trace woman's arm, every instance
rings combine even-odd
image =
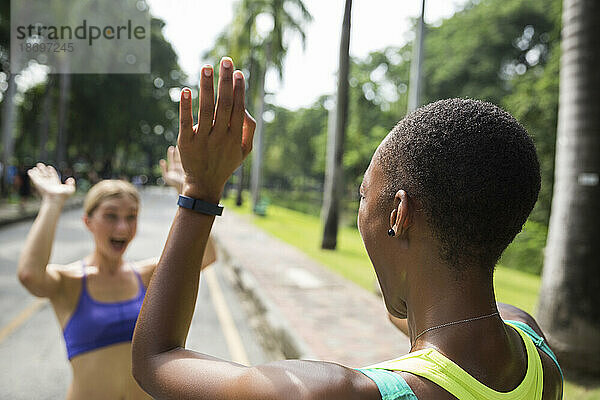
[[[200,267],[196,261],[203,256],[214,217],[181,208],[177,212],[161,257],[147,292],[134,334],[132,350],[133,374],[140,386],[155,398],[242,399],[304,399],[317,398],[340,399],[379,399],[379,393],[374,382],[361,373],[332,363],[301,361],[285,361],[254,367],[247,367],[184,349],[197,295]],[[178,144],[185,173],[184,195],[214,203],[219,201],[225,182],[250,151],[255,124],[244,110],[244,79],[240,72],[233,73],[233,66],[228,58],[221,62],[217,105],[214,113],[213,80],[212,68],[204,67],[201,72],[199,126],[192,128],[191,93],[186,88],[182,93],[180,103],[180,128]]]
[[[179,194],[182,194],[184,181],[185,181],[185,172],[182,165],[179,150],[176,146],[169,146],[167,150],[167,160],[161,159],[159,163],[161,168],[163,180],[170,186],[176,189]],[[216,261],[216,251],[213,240],[209,237],[202,261],[202,269]]]
[[[52,297],[57,291],[60,285],[60,274],[55,270],[47,267],[50,258],[56,227],[64,204],[67,198],[75,192],[75,181],[70,177],[66,184],[62,184],[55,169],[40,163],[28,172],[34,185],[42,196],[42,200],[40,210],[34,222],[26,239],[19,261],[17,271],[18,277],[22,284],[34,295],[40,297]]]

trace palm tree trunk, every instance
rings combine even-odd
[[[324,249],[335,249],[337,244],[337,236],[340,212],[339,213],[340,201],[344,186],[343,171],[343,161],[344,143],[348,110],[348,99],[349,51],[351,24],[351,14],[352,0],[346,0],[339,53],[339,61],[338,84],[336,98],[335,121],[333,133],[329,128],[329,133],[327,153],[327,164],[325,182],[323,206],[321,214],[324,222],[324,228],[321,246]]]
[[[600,40],[600,3],[595,0],[564,0],[563,6],[562,55],[561,63],[555,175],[552,209],[538,311],[538,318],[563,367],[573,372],[600,375],[600,254],[598,243],[600,235],[600,97]]]
[[[243,204],[243,195],[244,173],[244,163],[246,162],[245,160],[235,172],[236,178],[236,206],[241,207]],[[250,106],[254,106],[253,98],[254,90],[252,84],[253,83],[249,83],[246,92],[246,108],[253,112]],[[249,65],[250,77],[254,73],[256,64],[254,60],[254,57],[250,56]],[[247,32],[249,38],[252,33],[251,29]],[[254,80],[250,81],[254,83]],[[251,25],[248,26],[251,28]]]
[[[2,176],[1,182],[2,184],[1,191],[4,196],[8,193],[8,168],[12,160],[14,149],[14,127],[15,107],[14,98],[16,91],[15,73],[10,73],[7,90],[5,90],[2,111],[2,142],[3,146],[2,159]]]
[[[52,89],[53,81],[52,76],[49,76],[47,81],[46,86],[42,108],[42,118],[40,123],[39,144],[39,149],[38,160],[39,160],[47,164],[48,160],[48,142],[49,134],[50,118],[50,114],[52,95]]]
[[[422,86],[422,64],[424,56],[424,45],[425,25],[424,20],[425,0],[422,0],[422,11],[418,22],[416,35],[413,47],[413,54],[410,67],[410,77],[408,99],[407,113],[410,113],[420,106],[421,102]]]
[[[68,132],[68,118],[67,114],[70,91],[71,75],[68,73],[61,73],[59,80],[59,99],[58,122],[58,130],[56,150],[56,161],[58,168],[62,170],[66,167],[67,155],[67,144],[68,140],[67,136]]]
[[[262,183],[262,164],[264,156],[264,123],[263,116],[265,109],[265,82],[266,74],[270,60],[270,56],[269,45],[267,45],[266,52],[266,58],[264,67],[260,74],[258,103],[256,118],[257,124],[254,139],[252,166],[251,182],[252,204],[254,212],[256,212],[260,201],[260,191]]]
[[[242,206],[243,202],[243,196],[242,198],[243,188],[244,164],[244,163],[243,162],[235,173],[236,177],[236,206]]]

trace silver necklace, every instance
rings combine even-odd
[[[470,318],[456,321],[449,322],[439,325],[428,328],[424,330],[420,333],[413,339],[410,351],[411,351],[418,338],[424,334],[431,331],[449,326],[470,322],[487,318],[500,314],[497,310],[496,312],[489,314]]]

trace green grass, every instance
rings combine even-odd
[[[243,207],[236,207],[233,199],[225,199],[223,202],[228,209],[243,215],[259,227],[274,236],[296,247],[312,258],[325,266],[369,291],[374,291],[375,275],[359,234],[355,227],[343,227],[339,230],[337,251],[329,251],[320,249],[320,242],[322,230],[319,218],[313,215],[309,215],[272,204],[268,206],[266,217],[259,217],[252,215],[250,208],[250,202],[246,200]],[[496,267],[495,278],[495,288],[498,301],[515,305],[534,315],[540,284],[540,276],[504,267],[500,265]],[[568,400],[574,399],[581,400],[600,400],[600,382],[589,381],[581,382],[574,380],[566,380],[564,391],[564,398]]]

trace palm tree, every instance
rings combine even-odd
[[[562,53],[560,78],[555,177],[552,208],[538,311],[538,318],[562,365],[568,370],[596,375],[600,374],[600,266],[600,248],[597,241],[600,236],[600,97],[600,76],[598,72],[600,64],[600,3],[595,0],[564,0],[563,5]]]
[[[348,80],[350,59],[349,52],[351,25],[351,14],[352,0],[346,0],[343,21],[339,55],[338,87],[337,88],[335,114],[335,121],[329,124],[329,129],[327,149],[327,163],[323,206],[321,215],[324,222],[324,228],[321,248],[326,249],[335,249],[337,244],[337,235],[339,220],[339,205],[343,187],[343,163],[344,141],[347,122],[349,90],[349,84]]]
[[[255,211],[260,200],[261,174],[263,154],[263,128],[264,124],[262,116],[265,109],[265,77],[269,68],[275,68],[278,72],[281,80],[283,76],[283,62],[288,49],[283,37],[295,32],[301,35],[303,47],[305,43],[304,25],[313,19],[301,0],[242,0],[236,5],[232,25],[218,37],[214,48],[207,55],[214,60],[218,60],[223,54],[229,54],[241,65],[247,67],[247,71],[250,75],[247,99],[249,110],[254,112],[257,122],[252,159],[251,187],[253,207]],[[257,23],[262,20],[270,20],[270,27],[261,30]],[[243,173],[240,168],[239,172],[238,185],[240,184]]]
[[[261,39],[259,45],[262,50],[262,57],[263,63],[258,64],[259,74],[258,81],[259,83],[256,112],[257,127],[255,133],[255,140],[251,178],[252,200],[253,209],[256,213],[260,200],[260,194],[263,156],[264,150],[264,126],[263,115],[265,108],[265,79],[268,69],[274,67],[278,72],[281,80],[283,76],[283,62],[287,52],[287,47],[283,36],[292,33],[299,33],[304,47],[305,41],[304,25],[313,19],[301,0],[257,0],[257,2],[262,3],[261,12],[254,20],[255,28],[257,19],[262,15],[270,16],[272,23],[272,28],[267,31]],[[291,8],[296,8],[299,12],[297,17],[287,11]]]

